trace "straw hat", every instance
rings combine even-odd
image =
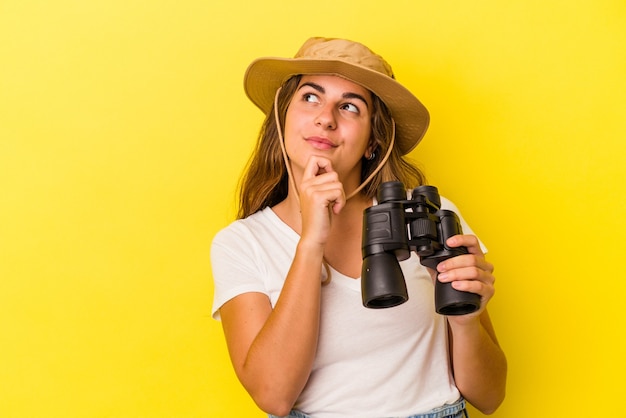
[[[426,132],[429,122],[429,113],[423,104],[407,89],[395,80],[391,66],[381,57],[362,44],[344,39],[314,37],[307,40],[293,58],[266,57],[257,59],[250,64],[244,76],[244,89],[250,100],[266,114],[271,110],[277,89],[294,74],[331,74],[341,76],[365,87],[378,96],[389,108],[396,124],[396,142],[402,154],[407,154],[417,145]]]

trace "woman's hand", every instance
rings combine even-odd
[[[466,247],[469,253],[450,258],[438,264],[437,268],[438,276],[438,280],[444,283],[450,282],[452,287],[457,290],[474,293],[480,295],[481,299],[481,306],[479,310],[473,313],[457,317],[456,320],[463,320],[463,317],[478,317],[485,309],[488,302],[493,296],[495,292],[494,284],[496,279],[493,275],[494,267],[491,263],[487,262],[481,249],[477,238],[473,235],[456,235],[448,239],[446,243],[449,247],[458,247],[462,246]]]
[[[302,224],[301,239],[311,241],[321,246],[325,245],[329,234],[331,222],[331,214],[338,214],[345,205],[346,199],[343,185],[339,180],[338,174],[333,169],[330,160],[317,156],[312,156],[307,163],[303,174],[302,181],[299,187]]]

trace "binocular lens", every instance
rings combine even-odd
[[[399,264],[393,253],[385,253],[383,252],[366,257],[363,261],[361,286],[362,286],[363,305],[369,308],[387,308],[399,305],[408,300],[408,294],[404,277]]]

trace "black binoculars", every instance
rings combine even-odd
[[[463,232],[456,212],[440,209],[441,201],[436,186],[420,186],[412,190],[410,200],[402,182],[394,181],[381,183],[377,192],[378,204],[367,208],[364,212],[362,248],[363,263],[362,268],[361,285],[363,305],[368,308],[387,308],[399,305],[408,300],[407,286],[398,261],[409,259],[411,251],[415,251],[420,258],[420,264],[435,270],[439,263],[454,256],[469,253],[465,247],[448,247],[445,240]],[[443,315],[464,315],[478,310],[480,306],[480,296],[473,293],[459,291],[453,288],[450,283],[443,283],[436,279],[435,288],[435,304],[436,312]]]

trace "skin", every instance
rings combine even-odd
[[[301,237],[281,294],[273,310],[266,295],[258,293],[242,294],[225,303],[220,310],[225,335],[233,366],[241,382],[261,409],[277,416],[287,415],[307,382],[315,357],[319,331],[321,287],[319,273],[324,259],[336,269],[349,277],[359,278],[362,262],[360,245],[363,210],[373,202],[359,194],[347,201],[345,196],[360,185],[361,158],[370,156],[370,125],[371,92],[356,84],[337,76],[304,76],[288,108],[285,126],[285,143],[297,190],[292,188],[284,201],[273,207],[274,212]],[[506,375],[506,360],[498,344],[486,307],[494,292],[493,266],[486,261],[474,236],[461,235],[450,238],[448,244],[452,246],[466,246],[471,253],[446,260],[438,266],[440,281],[453,281],[453,287],[482,295],[482,306],[478,312],[458,317],[449,317],[450,349],[454,375],[458,388],[468,401],[485,413],[492,413],[503,400]]]

